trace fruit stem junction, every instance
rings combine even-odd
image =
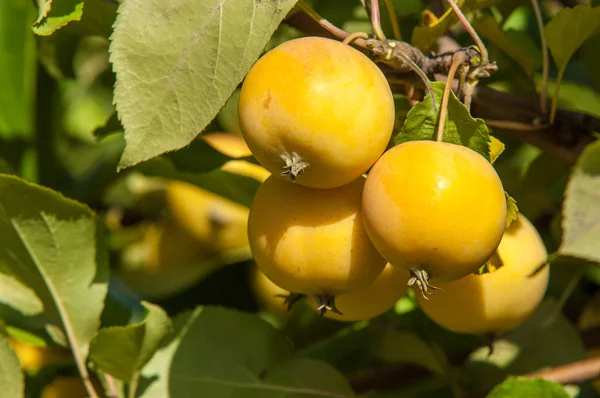
[[[284,300],[284,305],[285,305],[288,312],[292,309],[294,305],[305,297],[305,294],[291,292],[288,294],[278,294],[274,296],[276,297],[283,298]]]
[[[281,175],[286,176],[293,182],[295,182],[298,175],[302,174],[309,165],[309,164],[302,159],[296,152],[292,152],[291,155],[285,154],[281,155],[281,159],[285,162],[285,164],[282,169]]]
[[[428,300],[427,294],[434,294],[431,292],[427,289],[438,290],[442,290],[441,288],[434,286],[429,283],[429,275],[425,270],[421,269],[415,270],[414,269],[410,271],[411,277],[406,285],[411,286],[416,284],[419,288],[423,298]]]
[[[340,315],[344,315],[337,308],[335,305],[334,296],[329,294],[321,294],[316,296],[317,302],[317,310],[322,317],[327,311],[330,311]]]

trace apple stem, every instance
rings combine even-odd
[[[302,159],[296,152],[292,152],[291,155],[285,154],[281,155],[281,159],[285,162],[285,164],[282,169],[281,175],[289,178],[291,182],[295,182],[297,177],[304,172],[306,168],[310,165]]]
[[[337,308],[335,304],[334,296],[330,294],[321,294],[316,296],[318,306],[317,309],[321,316],[325,314],[328,311],[330,311],[340,315],[344,315]]]
[[[542,50],[542,83],[540,89],[540,110],[545,116],[547,113],[547,97],[549,74],[549,56],[544,31],[543,19],[538,0],[531,0],[540,36],[540,42]]]
[[[353,41],[359,38],[366,39],[370,38],[369,37],[369,35],[367,33],[363,32],[356,32],[349,34],[342,42],[342,43],[347,45],[351,43]]]
[[[429,276],[427,272],[423,269],[412,269],[410,271],[411,277],[407,283],[408,287],[416,284],[420,291],[424,299],[428,300],[427,294],[433,294],[433,292],[430,292],[429,289],[436,290],[442,290],[441,288],[434,286],[429,283]]]
[[[384,41],[387,39],[382,29],[380,21],[380,17],[379,2],[378,0],[370,0],[370,10],[367,10],[370,14],[371,23],[373,32],[378,39]]]
[[[459,54],[455,55],[449,70],[440,108],[440,112],[439,121],[436,138],[436,142],[442,142],[443,138],[445,124],[448,104],[449,96],[452,86],[454,76],[458,68],[462,64],[464,57]]]

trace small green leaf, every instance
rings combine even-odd
[[[343,376],[328,364],[309,358],[292,358],[291,344],[283,334],[255,315],[223,308],[203,307],[177,317],[174,323],[175,332],[143,369],[139,388],[140,398],[163,397],[192,398],[200,391],[207,397],[282,398],[293,398],[303,396],[349,398],[354,396]]]
[[[452,8],[448,8],[446,12],[433,24],[429,26],[420,26],[415,28],[412,35],[412,44],[422,50],[428,50],[432,48],[436,42],[437,39],[446,33],[451,26],[458,22],[458,19]],[[483,8],[489,7],[499,0],[464,0],[456,2],[460,7],[462,12],[466,14],[477,10]]]
[[[570,398],[570,396],[561,384],[555,382],[537,378],[531,378],[519,377],[517,378],[510,378],[505,381],[492,390],[487,396],[487,398],[528,398],[533,397],[556,398]]]
[[[71,22],[80,20],[83,14],[84,0],[43,0],[40,2],[39,15],[38,19],[33,25],[33,31],[37,34],[43,36],[47,36]]]
[[[0,292],[3,292],[0,296],[0,303],[7,305],[18,311],[25,316],[31,316],[39,314],[43,311],[43,304],[33,290],[28,287],[12,276],[0,272]]]
[[[558,69],[556,81],[557,86],[554,92],[556,97],[564,73],[571,58],[587,39],[597,34],[600,30],[600,7],[593,8],[586,4],[570,8],[564,7],[545,27],[544,32],[548,47]]]
[[[6,339],[0,336],[0,385],[2,388],[2,396],[6,398],[22,398],[25,396],[24,389],[24,378],[19,361],[17,356]]]
[[[7,336],[15,340],[39,347],[46,347],[47,345],[46,341],[41,337],[29,332],[16,327],[11,326],[7,326],[3,329]]]
[[[134,376],[150,359],[162,341],[172,330],[172,325],[168,316],[160,307],[146,302],[142,302],[145,312],[145,317],[141,322],[125,326],[114,326],[99,330],[90,344],[90,358],[104,371],[119,379],[127,382],[131,381]]]
[[[491,136],[489,136],[490,140],[490,162],[493,163],[495,162],[497,158],[501,155],[505,148],[505,147],[504,143],[503,143],[495,137]]]
[[[484,121],[478,118],[474,119],[464,105],[456,97],[452,91],[448,103],[448,109],[444,132],[443,141],[468,147],[481,155],[490,161],[490,144],[489,131]],[[428,94],[423,101],[416,104],[409,112],[400,133],[396,138],[396,144],[416,140],[435,140],[439,115],[433,111],[431,98]],[[445,84],[443,82],[433,82],[432,84],[438,103],[437,108],[439,111]]]
[[[586,4],[570,8],[566,7],[560,10],[546,26],[544,32],[550,51],[559,71],[564,71],[569,61],[579,47],[589,38],[599,32],[600,26],[600,7],[593,8]]]
[[[600,141],[596,141],[588,146],[583,152],[578,161],[567,186],[563,208],[563,239],[559,253],[597,262],[600,262],[600,213],[600,209],[598,205],[600,189]]]
[[[1,0],[0,5],[0,55],[0,85],[0,137],[4,138],[23,137],[28,137],[32,136],[34,119],[33,111],[35,75],[36,71],[36,52],[35,37],[28,27],[35,18],[35,10],[31,0]]]
[[[85,206],[47,188],[26,182],[13,176],[0,175],[0,234],[2,241],[0,248],[0,271],[15,278],[35,291],[44,306],[43,319],[47,331],[56,343],[70,346],[74,354],[82,360],[87,356],[89,342],[98,328],[107,288],[108,267],[102,232],[93,213]]]
[[[517,219],[519,211],[516,201],[506,192],[505,192],[507,211],[506,228],[509,228],[513,221]]]
[[[479,34],[489,41],[494,44],[503,51],[520,65],[528,76],[532,76],[535,72],[536,64],[535,59],[528,53],[524,52],[518,44],[512,41],[508,35],[503,31],[500,28],[496,22],[495,18],[489,15],[485,15],[475,20],[474,27]]]
[[[117,78],[115,89],[115,102],[119,116],[125,129],[126,146],[119,167],[124,168],[186,146],[200,133],[217,114],[258,57],[273,33],[297,0],[203,0],[163,1],[127,0],[120,5],[110,48],[112,62]]]

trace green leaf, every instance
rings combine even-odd
[[[19,361],[17,356],[6,339],[0,336],[0,386],[2,386],[2,396],[6,398],[24,398],[24,378]]]
[[[566,7],[560,10],[546,26],[544,32],[549,49],[561,75],[571,58],[579,47],[589,38],[598,32],[600,28],[600,7],[593,8],[585,4],[570,8]]]
[[[495,162],[497,158],[501,155],[505,148],[505,145],[500,140],[495,137],[491,136],[489,136],[490,140],[490,162],[493,163]]]
[[[517,219],[519,211],[516,201],[505,191],[506,203],[507,207],[507,211],[506,228],[509,228],[513,221]]]
[[[584,65],[595,89],[600,93],[600,71],[597,66],[600,65],[600,51],[596,50],[600,47],[600,35],[595,35],[584,43],[580,51],[580,58]]]
[[[0,271],[15,278],[35,291],[44,306],[43,317],[47,331],[56,343],[70,346],[74,354],[82,360],[87,356],[89,343],[99,325],[99,320],[107,290],[107,279],[108,275],[107,258],[100,229],[93,214],[88,208],[49,189],[22,180],[12,176],[0,175],[0,234],[2,241],[0,248]]]
[[[115,100],[118,113],[125,130],[126,146],[119,167],[124,168],[188,145],[208,124],[216,115],[256,60],[280,22],[297,0],[205,0],[201,2],[193,0],[148,2],[144,0],[128,0],[120,5],[110,48],[111,58],[116,75]]]
[[[512,41],[508,35],[503,31],[500,28],[496,22],[495,18],[489,15],[485,15],[475,20],[474,27],[478,34],[498,47],[519,64],[528,76],[532,76],[534,74],[536,67],[536,60],[528,53],[524,52],[518,44]]]
[[[429,26],[420,26],[415,28],[412,35],[412,44],[422,50],[428,50],[432,48],[436,42],[437,39],[446,33],[451,26],[458,22],[458,19],[452,8],[448,8],[446,12],[433,24]],[[482,8],[488,7],[494,4],[498,0],[465,0],[456,2],[460,7],[462,12],[466,14]]]
[[[526,398],[533,397],[556,398],[570,398],[570,396],[561,384],[555,382],[537,378],[531,378],[519,377],[517,378],[510,378],[505,381],[492,390],[487,396],[487,398]]]
[[[34,119],[33,107],[36,66],[36,57],[35,38],[29,28],[35,17],[35,10],[30,0],[1,0],[0,5],[0,55],[0,109],[0,137],[4,138],[21,137],[30,137],[33,132],[33,123]]]
[[[145,317],[141,322],[125,326],[117,326],[101,329],[90,343],[90,359],[96,363],[102,370],[121,380],[129,382],[134,376],[150,359],[162,341],[172,330],[172,325],[168,316],[160,307],[146,302],[142,302],[145,312]]]
[[[452,91],[448,103],[447,119],[444,128],[443,141],[468,147],[482,155],[485,159],[490,160],[490,144],[489,131],[484,121],[478,118],[474,119],[464,105],[456,97]],[[436,95],[438,114],[433,111],[431,98],[428,94],[423,101],[414,105],[408,114],[401,131],[396,138],[396,144],[416,140],[435,140],[439,111],[445,83],[441,82],[433,82],[432,86]]]
[[[600,141],[596,141],[588,146],[583,152],[578,161],[567,186],[563,208],[563,239],[559,253],[597,262],[600,262],[600,223],[600,207],[598,203],[600,199]]]
[[[84,0],[39,0],[40,5],[39,10],[39,16],[33,25],[33,31],[37,34],[43,36],[47,36],[71,22],[80,20],[83,14]]]
[[[12,276],[0,272],[0,292],[3,292],[0,296],[0,303],[7,305],[18,311],[26,316],[33,316],[39,314],[43,311],[43,304],[33,290],[28,287]]]
[[[582,46],[585,41],[596,34],[600,31],[600,7],[593,8],[586,4],[582,4],[572,8],[562,8],[545,27],[544,32],[549,50],[558,69],[558,73],[556,81],[557,86],[555,92],[555,96],[558,92],[558,88],[568,63],[578,48]]]
[[[266,322],[254,315],[222,308],[205,307],[177,317],[174,323],[175,332],[144,368],[140,382],[140,398],[160,397],[175,398],[196,397],[198,391],[209,397],[232,397],[256,398],[313,396],[318,397],[354,397],[353,393],[341,374],[328,364],[313,359],[301,358],[292,359],[291,347],[285,336]]]
[[[20,329],[16,327],[6,326],[4,329],[6,336],[12,339],[32,345],[40,347],[46,347],[47,345],[46,341],[41,337],[27,331]]]

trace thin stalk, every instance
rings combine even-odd
[[[449,4],[452,8],[465,29],[471,36],[475,44],[478,48],[480,53],[481,53],[482,65],[487,65],[489,62],[489,58],[487,50],[483,42],[472,26],[467,19],[460,9],[460,7],[456,4],[454,0],[447,0]]]
[[[560,69],[562,70],[559,70],[557,78],[555,84],[554,92],[551,104],[550,118],[549,123],[553,124],[555,119],[556,113],[557,103],[559,94],[560,86],[563,76],[565,69]]]
[[[549,58],[548,49],[544,33],[543,18],[538,0],[531,0],[539,32],[542,51],[542,83],[540,91],[540,110],[545,116],[547,113],[547,95],[549,76]]]
[[[585,267],[581,267],[570,276],[572,276],[564,290],[562,292],[555,305],[555,308],[552,315],[546,320],[546,325],[550,325],[557,319],[566,303],[568,299],[577,286],[580,280],[583,276],[586,271]]]
[[[398,20],[397,14],[394,6],[391,0],[384,0],[385,5],[388,12],[395,40],[400,41],[402,40],[402,37],[399,25]]]
[[[457,69],[463,60],[463,56],[455,56],[449,70],[440,108],[440,116],[436,138],[436,142],[442,142],[443,137],[447,111],[449,97],[452,86],[453,80]]]
[[[367,39],[369,38],[368,34],[364,32],[354,32],[347,36],[342,42],[344,44],[350,44],[350,43],[358,38]]]
[[[427,76],[421,69],[408,55],[401,51],[398,51],[394,54],[402,58],[419,77],[424,84],[428,93],[432,99],[432,105],[434,112],[437,112],[437,103],[435,93]]]
[[[378,39],[383,41],[387,40],[381,26],[380,17],[379,0],[371,0],[370,9],[371,23],[373,30],[373,32]]]
[[[136,396],[136,392],[139,380],[139,373],[135,373],[129,384],[128,398],[135,398]]]
[[[299,0],[297,4],[300,9],[304,12],[312,19],[334,36],[342,40],[346,38],[349,34],[349,33],[337,27],[327,20],[323,18],[311,7],[303,0]]]

